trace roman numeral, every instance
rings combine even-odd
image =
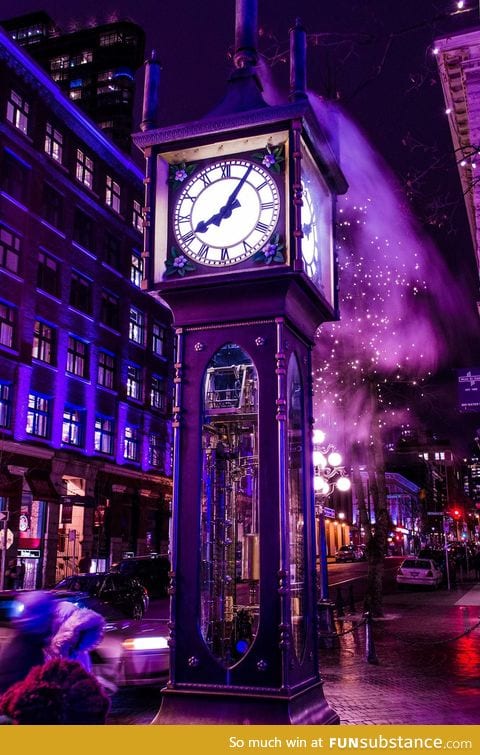
[[[191,229],[190,231],[183,235],[182,235],[181,239],[183,243],[188,244],[195,238],[195,234]]]
[[[194,202],[196,197],[194,196],[193,196],[187,192],[183,195],[183,199],[182,201],[186,199],[191,200],[189,201]]]
[[[178,222],[181,223],[186,222],[190,222],[190,216],[188,215],[180,215],[178,218]]]
[[[201,261],[207,258],[209,247],[207,244],[202,244],[202,245],[198,253],[198,260]]]
[[[252,246],[246,241],[245,240],[241,243],[243,243],[244,250],[247,254],[248,253],[252,250]]]
[[[264,203],[261,203],[260,207],[261,209],[261,211],[266,210],[273,209],[274,207],[274,203],[272,202],[268,202]]]
[[[260,185],[256,187],[257,190],[261,190],[262,189],[266,186],[267,186],[267,181],[263,181]]]
[[[221,251],[221,261],[229,261],[229,256],[228,249],[226,248],[222,248]]]
[[[228,164],[223,164],[221,167],[222,178],[226,178],[230,177],[231,173],[231,167],[230,163],[226,163]]]
[[[255,228],[255,230],[259,231],[262,233],[266,233],[269,229],[268,225],[265,224],[259,221],[256,225]]]
[[[200,177],[200,178],[203,183],[204,187],[205,187],[212,184],[211,180],[208,174],[202,174]]]

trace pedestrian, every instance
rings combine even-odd
[[[16,560],[14,559],[10,559],[5,570],[4,583],[6,590],[15,589],[16,575],[17,577]]]
[[[475,574],[475,577],[476,581],[480,581],[480,550],[479,550],[473,555],[472,559],[472,563]]]
[[[103,636],[105,622],[102,616],[91,609],[79,607],[68,601],[58,601],[54,607],[52,619],[50,636],[48,644],[45,648],[45,655],[46,659],[59,658],[65,658],[80,662],[87,671],[91,671],[91,663],[89,651],[99,644]]]
[[[23,589],[24,584],[25,570],[25,564],[23,559],[21,559],[19,564],[17,564],[15,578],[15,582],[14,587],[18,590]]]
[[[86,671],[82,665],[76,661],[57,658],[31,669],[25,678],[8,688],[0,698],[0,716],[4,716],[3,722],[15,725],[60,725],[64,724],[79,725],[92,725],[105,724],[110,705],[108,698],[93,675]]]
[[[92,560],[87,551],[82,556],[79,561],[78,567],[80,573],[90,573],[92,562]]]

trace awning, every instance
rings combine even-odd
[[[21,492],[22,482],[22,477],[11,473],[6,466],[0,469],[0,497],[9,497],[17,495]]]
[[[50,473],[46,470],[28,470],[25,474],[25,479],[30,489],[35,500],[56,501],[60,502],[60,496],[53,484],[51,480]]]

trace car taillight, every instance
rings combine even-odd
[[[431,570],[428,570],[426,576],[431,577],[433,576],[433,574]]]

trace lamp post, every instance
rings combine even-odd
[[[325,502],[335,489],[344,492],[348,491],[352,485],[346,474],[341,455],[332,444],[325,445],[325,433],[318,429],[313,432],[313,454],[314,476],[315,506],[315,514],[318,521],[318,552],[320,564],[320,571],[319,596],[321,601],[328,601],[328,586],[327,553],[325,525]]]

